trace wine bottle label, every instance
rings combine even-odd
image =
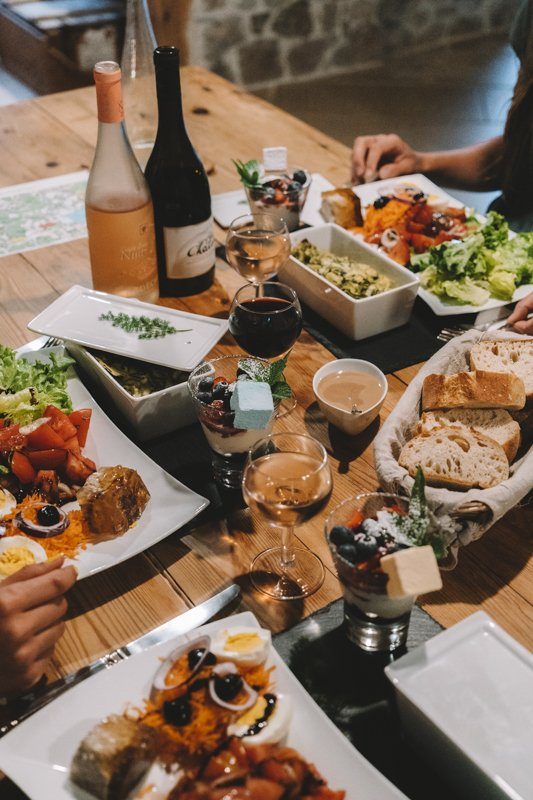
[[[212,216],[202,223],[183,227],[163,227],[166,264],[166,271],[168,279],[187,279],[202,275],[212,267],[215,261],[215,243],[213,235],[213,229]]]

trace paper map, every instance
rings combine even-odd
[[[7,187],[0,190],[0,257],[85,237],[87,233],[85,219],[84,198],[88,171],[79,172]]]

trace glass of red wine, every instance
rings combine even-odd
[[[266,359],[277,359],[289,353],[301,333],[303,322],[301,307],[296,292],[288,286],[281,283],[267,281],[257,285],[247,284],[238,290],[233,300],[229,317],[229,329],[238,345],[251,355]],[[278,416],[288,413],[295,407],[296,402],[293,396],[289,401],[284,401],[278,411]]]

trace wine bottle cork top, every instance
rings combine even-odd
[[[100,122],[112,123],[121,122],[124,118],[121,83],[121,70],[118,64],[112,61],[101,61],[96,64],[94,68],[93,74],[96,86],[98,114],[98,118]]]

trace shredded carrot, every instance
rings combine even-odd
[[[94,541],[95,537],[83,521],[81,511],[77,510],[70,511],[68,515],[70,523],[66,530],[62,533],[49,538],[33,537],[13,524],[13,520],[17,513],[23,510],[26,517],[33,522],[37,522],[37,510],[34,503],[42,503],[42,497],[38,495],[32,495],[24,498],[4,521],[6,525],[6,535],[22,535],[39,543],[44,549],[49,559],[51,560],[62,555],[69,558],[75,558],[80,550],[84,550],[90,542]]]
[[[364,231],[365,237],[373,235],[377,233],[381,233],[388,228],[393,228],[406,223],[406,217],[412,214],[412,210],[413,206],[405,202],[393,198],[382,208],[376,209],[372,204],[367,208],[364,221]]]

